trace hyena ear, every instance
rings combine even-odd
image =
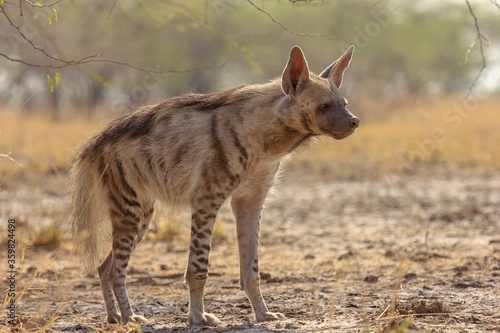
[[[318,75],[323,78],[332,80],[332,81],[337,88],[340,88],[342,81],[344,72],[349,65],[353,55],[354,49],[354,45],[351,45],[347,51],[337,60],[329,66],[322,72]]]
[[[302,51],[299,46],[295,46],[291,49],[288,62],[283,72],[282,77],[282,88],[283,92],[287,95],[295,95],[299,82],[309,80],[309,70],[307,62]]]

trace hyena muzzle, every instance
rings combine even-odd
[[[145,317],[135,314],[130,305],[126,289],[126,269],[131,253],[147,231],[154,212],[156,199],[170,206],[190,208],[192,224],[188,263],[185,278],[190,292],[188,318],[190,324],[217,325],[220,319],[204,310],[204,287],[207,279],[211,237],[217,213],[222,204],[231,196],[230,204],[236,220],[240,267],[240,284],[251,303],[257,322],[284,318],[282,314],[269,311],[262,297],[258,269],[258,242],[261,214],[266,196],[272,184],[283,157],[315,136],[326,135],[340,140],[353,133],[359,124],[359,120],[347,110],[347,101],[338,90],[353,54],[353,46],[319,75],[310,73],[307,62],[300,48],[296,46],[291,49],[288,62],[280,78],[265,84],[243,86],[217,93],[203,94],[189,94],[172,98],[155,105],[144,107],[110,123],[102,132],[88,141],[74,156],[72,171],[72,208],[73,234],[77,250],[85,260],[87,269],[98,271],[109,323],[145,321]]]

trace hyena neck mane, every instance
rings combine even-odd
[[[281,79],[277,78],[267,83],[241,86],[220,92],[204,94],[187,94],[172,98],[163,103],[173,104],[176,110],[195,111],[213,113],[224,123],[224,119],[232,119],[224,126],[233,126],[242,137],[252,138],[252,145],[258,144],[264,153],[280,157],[284,156],[308,141],[316,135],[297,130],[287,125],[286,111],[291,99],[283,93],[281,86]]]

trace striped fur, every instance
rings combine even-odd
[[[294,47],[290,52],[290,58],[281,78],[265,84],[242,86],[223,92],[207,94],[189,94],[173,98],[152,106],[145,107],[112,122],[99,134],[88,141],[76,154],[73,161],[72,178],[73,232],[77,251],[82,255],[89,270],[98,269],[109,322],[145,321],[144,317],[134,314],[130,306],[125,286],[126,269],[130,255],[147,230],[154,213],[154,203],[158,200],[170,206],[191,209],[192,228],[186,279],[190,292],[188,319],[191,324],[216,325],[219,321],[215,316],[204,311],[203,292],[207,277],[211,235],[218,210],[229,197],[236,220],[240,262],[240,282],[252,305],[257,321],[277,319],[284,315],[268,311],[261,294],[258,270],[258,235],[262,207],[283,157],[315,136],[324,134],[340,140],[353,133],[359,122],[346,108],[346,101],[338,91],[344,70],[348,67],[353,51],[352,47],[338,60],[318,76],[309,72],[307,63],[300,48]]]

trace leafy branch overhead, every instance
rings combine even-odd
[[[0,0],[0,12],[7,21],[11,28],[18,37],[32,47],[32,49],[40,54],[45,58],[45,62],[32,62],[0,52],[0,56],[12,62],[21,64],[26,66],[44,68],[54,70],[61,69],[67,67],[76,67],[91,63],[109,63],[128,67],[138,71],[156,74],[181,73],[220,67],[225,65],[229,59],[220,65],[214,66],[205,66],[184,70],[161,70],[152,68],[136,66],[123,61],[112,59],[103,58],[101,54],[96,54],[84,55],[77,59],[69,58],[49,52],[44,48],[39,47],[33,40],[23,32],[19,24],[17,24],[12,17],[15,16],[23,20],[28,20],[37,29],[43,30],[43,27],[35,21],[29,18],[38,15],[32,11],[38,10],[45,14],[49,25],[58,22],[58,12],[55,6],[65,0],[60,0],[47,4],[43,4],[39,2],[32,2],[28,0],[21,0],[20,2]],[[18,13],[14,14],[7,9],[8,5],[18,9]],[[55,49],[61,49],[54,40],[47,38]],[[51,93],[53,90],[53,84],[50,75],[47,76]],[[55,79],[56,87],[61,82],[59,74],[56,73]],[[43,35],[50,36],[47,31],[43,31]],[[28,14],[26,9],[31,9]],[[44,9],[50,9],[49,13]]]

